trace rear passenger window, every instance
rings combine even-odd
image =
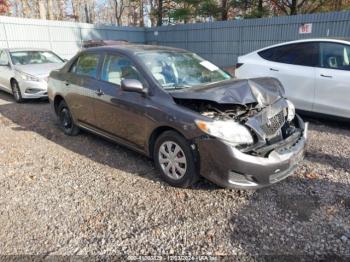
[[[99,58],[99,54],[82,54],[78,59],[76,63],[72,66],[70,72],[80,75],[88,76],[93,78],[97,78],[97,70]]]
[[[138,80],[142,82],[142,78],[140,73],[138,71],[133,64],[131,60],[125,57],[116,55],[107,55],[104,61],[101,78],[102,80],[115,84],[120,85],[122,80],[125,79],[134,79]]]
[[[318,66],[318,43],[298,43],[296,44],[292,44],[281,46],[276,47],[261,51],[258,54],[263,58],[270,61],[288,64],[308,66]]]

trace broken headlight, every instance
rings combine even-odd
[[[287,121],[289,122],[293,120],[295,116],[295,108],[294,104],[290,101],[286,99],[287,105],[288,105],[287,112]]]
[[[196,120],[195,122],[198,128],[204,132],[210,135],[221,139],[226,141],[235,146],[239,145],[248,144],[253,144],[254,140],[248,128],[234,121],[217,121],[209,122],[200,120]]]

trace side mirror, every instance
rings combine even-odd
[[[144,94],[147,93],[147,90],[139,80],[133,79],[125,79],[121,81],[121,89],[125,91],[131,92],[135,92]]]

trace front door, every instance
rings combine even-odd
[[[320,66],[316,70],[316,87],[315,96],[314,111],[321,113],[350,118],[350,105],[349,101],[350,93],[350,45],[340,44],[341,43],[322,42],[320,45]]]
[[[106,54],[101,71],[100,82],[98,90],[100,92],[96,99],[95,108],[96,122],[99,128],[108,133],[123,139],[137,147],[141,148],[144,147],[146,130],[144,128],[147,120],[144,116],[144,107],[148,100],[146,96],[142,94],[133,92],[126,92],[121,89],[121,81],[124,79],[136,79],[144,83],[145,81],[131,60],[125,56],[113,53],[114,54]]]
[[[0,84],[1,88],[7,91],[11,91],[11,89],[10,80],[13,75],[13,72],[11,66],[9,62],[8,54],[3,50],[1,50],[0,53]]]

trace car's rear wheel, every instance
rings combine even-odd
[[[76,126],[73,119],[70,111],[65,101],[61,101],[58,107],[57,111],[60,124],[61,127],[66,135],[73,136],[74,136],[78,134],[80,130],[78,126]]]
[[[155,144],[153,156],[156,166],[160,172],[162,178],[172,186],[181,187],[188,187],[192,185],[197,182],[199,177],[196,168],[194,158],[187,140],[179,134],[173,131],[167,131],[160,135]]]
[[[19,103],[23,102],[22,93],[21,95],[21,90],[20,90],[18,82],[16,80],[12,80],[11,83],[12,93],[16,102]]]

